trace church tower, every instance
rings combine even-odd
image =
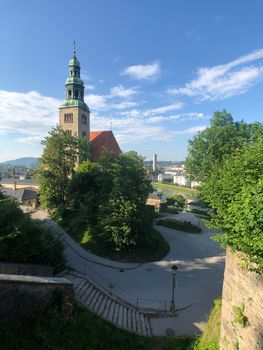
[[[84,101],[84,84],[80,77],[80,64],[76,56],[75,44],[74,42],[73,56],[69,63],[69,76],[66,80],[65,86],[66,88],[66,100],[59,108],[59,124],[61,128],[70,134],[81,138],[85,138],[88,142],[90,139],[90,113],[89,109],[87,105]]]

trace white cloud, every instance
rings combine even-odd
[[[127,75],[135,79],[140,80],[150,80],[156,78],[157,78],[161,71],[160,65],[159,62],[153,62],[155,63],[144,65],[135,65],[129,66],[122,71],[120,75]]]
[[[209,117],[203,114],[205,113],[201,113],[191,112],[189,113],[183,113],[174,115],[164,116],[155,116],[147,118],[146,121],[148,123],[155,123],[173,121],[179,121],[194,120],[198,119],[197,120],[208,118]]]
[[[88,90],[95,90],[95,86],[90,84],[89,85],[85,85],[85,88]]]
[[[102,95],[92,94],[90,94],[85,96],[85,101],[88,105],[90,109],[99,110],[104,110],[108,108],[106,101],[107,97]]]
[[[126,101],[116,104],[114,104],[110,107],[115,109],[122,110],[128,108],[134,107],[138,105],[138,103],[133,101]]]
[[[112,97],[121,97],[123,98],[130,97],[138,93],[139,92],[135,89],[137,88],[124,88],[121,84],[112,88],[111,87],[110,93]]]
[[[183,107],[183,103],[180,102],[170,105],[160,107],[145,111],[144,114],[145,115],[150,115],[161,114],[172,111],[180,109]]]
[[[197,78],[187,83],[182,87],[169,89],[168,92],[173,95],[185,95],[191,97],[196,97],[202,100],[216,100],[225,99],[232,96],[244,93],[252,86],[263,78],[263,66],[259,64],[247,65],[250,63],[258,60],[263,59],[263,49],[260,49],[249,54],[238,58],[224,65],[220,65],[212,67],[202,67],[197,70]]]
[[[15,92],[0,90],[0,134],[14,133],[30,135],[31,139],[31,143],[36,143],[37,138],[39,139],[45,136],[50,128],[58,123],[58,108],[61,102],[60,100],[44,96],[37,92],[33,91],[26,93]],[[22,138],[20,138],[19,142],[23,142]]]

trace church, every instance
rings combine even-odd
[[[73,56],[69,63],[69,76],[66,80],[65,86],[66,90],[66,100],[59,108],[59,126],[69,134],[86,139],[90,144],[91,160],[95,162],[104,151],[109,151],[114,153],[117,157],[121,154],[121,150],[112,131],[90,131],[90,109],[84,101],[84,84],[80,76],[80,64],[76,56],[76,51],[74,46]]]

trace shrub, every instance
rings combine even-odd
[[[173,219],[159,219],[156,224],[158,225],[165,226],[165,227],[181,231],[192,233],[200,233],[203,231],[199,227],[195,225],[190,222],[185,221],[181,221]]]

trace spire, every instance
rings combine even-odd
[[[76,44],[74,39],[73,44],[73,57],[76,57]]]
[[[76,44],[74,39],[73,44],[73,57],[70,59],[69,64],[69,76],[66,81],[66,96],[67,100],[80,100],[84,102],[84,84],[80,77],[80,64],[76,56]]]

